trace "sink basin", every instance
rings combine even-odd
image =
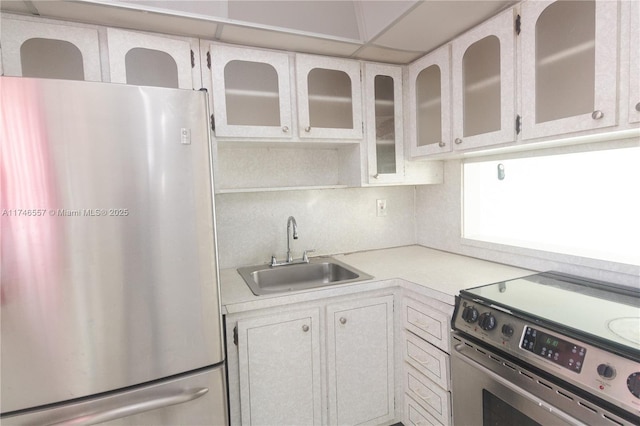
[[[372,279],[373,277],[344,263],[328,257],[311,258],[309,263],[301,263],[272,267],[268,265],[251,266],[237,269],[240,274],[255,295],[275,294],[285,292],[302,290],[340,284],[362,281]]]

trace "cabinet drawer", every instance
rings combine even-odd
[[[404,377],[404,385],[405,393],[413,397],[415,401],[441,423],[446,424],[450,424],[451,410],[451,398],[450,393],[444,390],[421,374],[421,373],[410,366],[405,364]]]
[[[403,320],[405,328],[437,347],[448,353],[450,352],[449,333],[449,324],[450,320],[449,316],[413,299],[405,298],[403,305]]]
[[[405,395],[404,420],[402,424],[416,426],[445,426],[426,411],[406,393]]]
[[[449,356],[433,346],[410,333],[404,332],[403,356],[405,360],[432,381],[441,387],[446,390],[450,390],[450,380],[449,378],[450,364]]]

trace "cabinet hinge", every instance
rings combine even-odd
[[[207,64],[208,69],[211,69],[211,56],[210,52],[207,52],[206,56]]]
[[[191,64],[192,68],[195,68],[195,54],[193,50],[190,51]]]
[[[521,29],[521,17],[519,14],[516,16],[515,23],[515,31],[517,35],[520,35]]]
[[[215,119],[213,114],[211,114],[210,119],[211,125],[211,129],[215,134]]]
[[[233,341],[234,345],[238,346],[238,329],[236,325],[233,330]]]
[[[515,122],[515,128],[517,136],[521,131],[521,116],[517,114]]]

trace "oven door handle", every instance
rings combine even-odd
[[[481,364],[466,356],[464,352],[465,348],[465,344],[456,344],[454,347],[455,351],[460,355],[460,360],[479,370],[494,380],[523,398],[535,404],[539,407],[560,418],[570,424],[584,426],[586,424],[581,422],[532,394],[521,388],[513,384]]]

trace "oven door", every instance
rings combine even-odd
[[[578,396],[491,352],[484,347],[462,337],[456,332],[452,333],[454,348],[451,359],[453,407],[453,420],[455,425],[511,426],[516,425],[528,426],[539,425],[571,425],[602,424],[606,418],[619,420],[615,415],[604,416],[600,408],[597,413],[591,412],[591,406],[583,407]],[[617,424],[627,424],[623,421]]]

